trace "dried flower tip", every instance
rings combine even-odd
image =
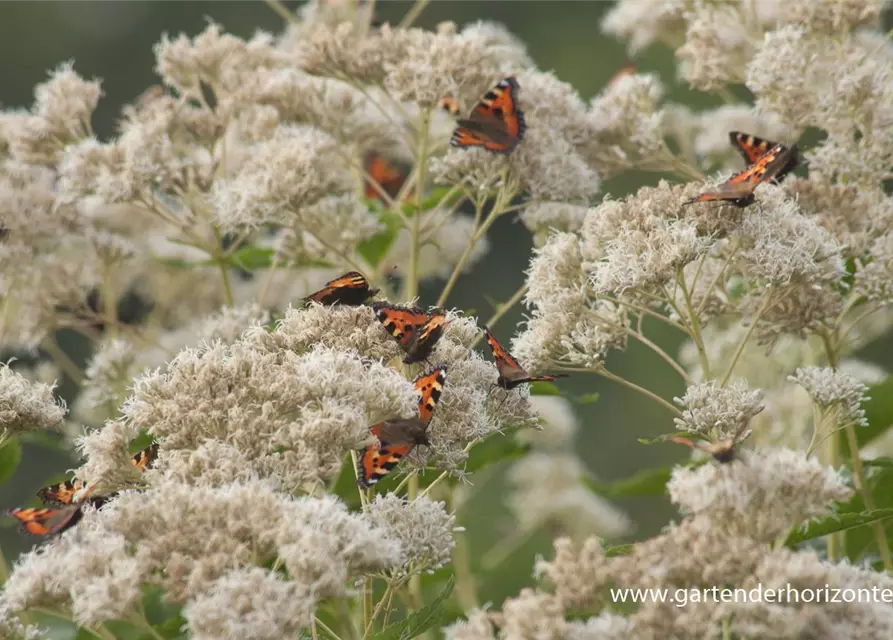
[[[840,426],[853,424],[859,426],[868,426],[868,421],[862,404],[869,399],[865,394],[867,386],[848,374],[828,367],[806,367],[797,369],[794,375],[787,379],[798,384],[805,389],[816,405],[826,410],[833,408],[837,410],[835,415],[836,423]]]

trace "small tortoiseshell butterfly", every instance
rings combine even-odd
[[[59,506],[72,504],[74,495],[84,488],[84,483],[77,477],[66,481],[40,489],[36,494],[39,499],[46,504]],[[159,447],[157,443],[153,443],[146,448],[133,455],[132,462],[137,469],[144,472],[152,465],[157,457]]]
[[[468,119],[460,119],[450,141],[451,145],[457,147],[482,147],[488,151],[500,154],[510,154],[522,139],[526,126],[523,114],[517,105],[518,83],[513,76],[501,81],[489,91],[485,95],[472,111]]]
[[[753,164],[742,171],[732,176],[725,182],[719,185],[716,191],[702,193],[684,202],[684,205],[700,202],[715,201],[727,201],[736,206],[743,208],[748,206],[755,201],[754,189],[760,184],[774,180],[780,173],[783,175],[788,172],[797,164],[798,146],[794,145],[789,148],[781,144],[776,144],[757,159]]]
[[[568,377],[568,374],[559,374],[539,376],[532,376],[525,371],[514,357],[504,349],[485,325],[484,330],[487,341],[493,353],[499,374],[496,384],[506,390],[510,390],[521,384],[537,381],[552,381],[558,378]]]
[[[371,151],[364,156],[364,169],[368,176],[378,184],[392,199],[396,198],[410,174],[410,166],[394,161],[377,152]],[[368,179],[364,187],[364,197],[375,200],[381,200],[381,194]]]
[[[427,437],[427,427],[442,393],[446,378],[446,366],[439,366],[420,376],[413,382],[419,394],[419,418],[389,420],[372,426],[369,431],[379,440],[378,444],[372,443],[359,453],[357,468],[358,485],[368,488],[385,476],[417,445],[429,445]]]
[[[310,301],[325,305],[337,303],[346,305],[357,306],[362,304],[369,298],[377,294],[379,290],[371,287],[363,275],[355,271],[350,271],[328,282],[323,289],[315,292],[304,298],[305,301]]]
[[[406,365],[427,360],[436,344],[449,324],[443,311],[437,308],[429,314],[416,307],[404,307],[382,302],[372,305],[378,319],[389,333],[396,339],[407,354],[403,361]]]
[[[80,521],[83,515],[82,509],[88,503],[98,508],[107,502],[108,497],[100,497],[92,498],[88,497],[95,487],[95,486],[87,491],[79,502],[59,508],[16,508],[8,510],[8,514],[21,522],[23,532],[35,536],[47,536],[64,531],[72,527]]]
[[[697,449],[709,454],[718,462],[724,464],[731,462],[737,458],[737,451],[736,446],[740,439],[747,429],[748,421],[744,421],[738,429],[731,439],[714,443],[694,440],[679,436],[671,436],[667,438],[670,441],[687,446],[693,449]]]
[[[770,149],[778,145],[779,143],[760,138],[751,134],[747,134],[737,131],[730,131],[729,138],[733,146],[735,146],[744,159],[747,167],[757,163],[764,154]],[[783,166],[776,174],[773,179],[777,182],[781,182],[787,174],[797,166],[799,160],[798,153],[795,151],[789,158],[787,164]]]

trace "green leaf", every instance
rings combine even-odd
[[[384,224],[385,229],[362,243],[357,248],[358,253],[374,268],[377,268],[393,244],[402,226],[400,215],[391,211],[382,211],[378,213],[380,221]]]
[[[627,555],[631,553],[633,549],[634,545],[632,544],[624,544],[620,545],[609,546],[605,547],[605,551],[606,557],[613,557]]]
[[[584,478],[584,484],[594,492],[609,498],[662,496],[665,492],[665,488],[672,472],[672,466],[663,466],[641,471],[628,478],[618,481],[607,483],[598,482],[590,478]]]
[[[415,612],[384,630],[372,636],[376,640],[409,640],[417,637],[432,628],[443,623],[446,613],[442,605],[451,594],[455,584],[455,577],[451,576],[447,583],[438,595],[430,604]]]
[[[15,472],[21,460],[21,445],[17,439],[11,438],[0,450],[0,484],[6,482]]]
[[[867,427],[856,427],[856,434],[860,447],[884,433],[893,423],[893,376],[889,376],[878,384],[870,385],[866,394],[869,398],[863,405],[868,423]]]
[[[893,469],[893,458],[885,457],[877,457],[879,458],[866,459],[862,461],[863,466],[868,467],[878,467],[882,468]]]
[[[489,465],[522,457],[530,451],[530,444],[520,443],[514,438],[497,434],[488,438],[472,448],[466,461],[465,472],[470,473],[478,471]]]
[[[562,394],[559,389],[554,383],[538,381],[530,383],[530,394],[534,396],[558,396]]]
[[[573,402],[580,405],[584,405],[593,404],[598,402],[600,398],[600,394],[596,392],[591,392],[593,393],[589,393],[574,397]]]
[[[275,252],[273,248],[266,248],[246,246],[239,249],[230,255],[228,259],[228,263],[233,266],[248,271],[253,271],[259,269],[265,269],[271,266]]]
[[[806,526],[791,532],[785,542],[786,546],[793,546],[800,543],[837,532],[855,528],[893,517],[893,507],[855,513],[839,513],[807,523]]]

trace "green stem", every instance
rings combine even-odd
[[[320,628],[329,635],[332,640],[341,640],[339,635],[324,623],[318,617],[314,616],[313,623]]]
[[[725,387],[728,382],[739,359],[746,345],[749,340],[762,316],[768,309],[772,298],[773,290],[769,289],[765,295],[762,304],[752,319],[747,331],[738,346],[734,354],[720,385],[721,387]]]
[[[854,426],[851,422],[844,427],[850,451],[853,470],[854,483],[857,489],[862,495],[866,510],[872,510],[876,509],[871,490],[866,481],[859,452],[859,445]],[[891,557],[890,550],[883,523],[878,520],[871,524],[875,538],[883,563],[886,572],[893,573],[893,561]]]
[[[398,28],[406,29],[410,27],[429,3],[431,0],[416,0],[415,4],[410,9],[405,15],[399,24]]]
[[[685,277],[681,266],[677,271],[677,284],[681,287],[687,310],[689,323],[691,330],[692,339],[697,349],[704,379],[708,379],[712,378],[711,369],[701,333],[700,322],[695,310],[690,293],[685,282]]]
[[[373,586],[371,577],[367,575],[363,589],[363,610],[364,630],[363,639],[367,637],[373,625],[379,609],[375,608],[375,612],[373,615]],[[388,589],[391,587],[388,584]]]
[[[405,298],[409,302],[418,296],[418,275],[420,244],[421,209],[426,179],[427,152],[430,115],[430,109],[422,108],[420,116],[418,151],[416,162],[417,171],[415,196],[416,210],[412,218],[410,245],[410,268],[405,290]]]
[[[390,601],[394,586],[389,582],[384,593],[375,608],[367,618],[365,630],[363,636],[364,640],[368,637],[372,630],[375,622],[386,603]],[[369,607],[371,611],[371,595],[370,596]]]
[[[291,12],[280,0],[266,0],[266,4],[276,13],[286,21],[292,23],[298,23],[299,21],[296,15]]]
[[[477,226],[480,218],[482,209],[482,204],[476,205],[476,213],[474,225],[474,230],[464,251],[454,268],[436,303],[436,307],[441,307],[446,301],[477,243],[493,223],[499,214],[495,205],[481,225]]]
[[[79,367],[57,343],[54,337],[48,335],[41,343],[41,348],[51,357],[54,362],[78,387],[82,387],[85,381],[84,375]]]
[[[596,374],[612,380],[646,396],[657,402],[666,408],[677,417],[681,418],[682,414],[679,409],[661,397],[649,390],[612,373],[603,367],[598,368],[600,369],[593,370]]]

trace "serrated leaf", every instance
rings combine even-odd
[[[530,449],[530,444],[520,443],[512,437],[508,437],[497,434],[472,447],[466,462],[465,471],[469,473],[478,471],[491,464],[519,458],[527,454]]]
[[[554,383],[539,381],[530,383],[530,394],[533,396],[560,396],[561,394],[560,389]]]
[[[374,268],[378,267],[382,260],[393,244],[397,237],[402,225],[400,215],[390,211],[382,211],[378,213],[380,221],[384,224],[385,229],[362,243],[357,248],[358,253]]]
[[[376,640],[411,640],[443,622],[445,612],[443,606],[444,601],[451,595],[455,584],[455,576],[451,576],[444,587],[435,599],[429,604],[398,622],[389,626],[387,629],[372,636]]]
[[[672,466],[663,466],[641,471],[628,478],[622,480],[606,483],[596,481],[590,478],[584,478],[584,484],[594,492],[602,496],[610,498],[635,497],[651,497],[664,495],[666,485],[672,472]]]
[[[791,532],[785,542],[786,546],[793,546],[803,542],[834,533],[866,525],[893,517],[893,507],[855,513],[841,513],[833,514],[824,518],[807,523],[806,526]]]
[[[17,439],[11,437],[0,450],[0,484],[5,483],[15,472],[21,460],[21,445]]]

